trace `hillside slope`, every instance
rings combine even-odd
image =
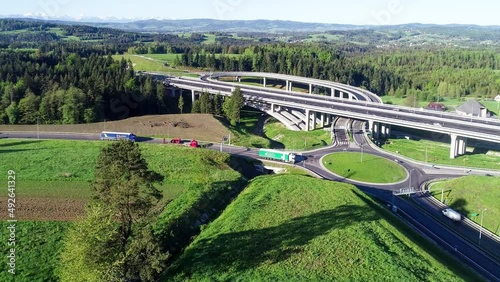
[[[406,228],[386,210],[352,186],[295,175],[259,177],[228,207],[220,217],[205,229],[167,273],[164,281],[298,281],[324,280],[333,281],[341,280],[374,281],[446,281],[477,280],[475,276],[460,267],[458,263],[429,245],[420,237]]]

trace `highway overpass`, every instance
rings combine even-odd
[[[333,116],[343,117],[367,121],[374,138],[390,136],[391,126],[399,126],[449,135],[451,140],[450,153],[450,158],[454,158],[465,153],[468,138],[497,143],[500,143],[500,120],[462,116],[457,114],[440,112],[429,110],[382,104],[379,98],[371,92],[358,88],[338,83],[278,74],[239,72],[229,73],[215,73],[208,75],[203,75],[198,78],[184,78],[153,74],[158,79],[163,79],[164,83],[174,89],[178,88],[187,90],[191,90],[193,101],[197,94],[203,92],[228,96],[234,91],[236,87],[240,87],[247,104],[275,116],[289,127],[295,123],[295,129],[311,130],[315,128],[317,124],[321,126],[328,125]],[[243,85],[236,82],[218,81],[222,77],[234,77],[237,81],[243,77],[258,77],[264,79],[282,79],[288,87],[284,90],[267,87],[265,82],[262,87]],[[294,92],[291,83],[298,83],[309,86],[309,93]],[[315,95],[313,90],[316,86],[330,89],[330,95]]]

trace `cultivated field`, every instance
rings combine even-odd
[[[24,140],[2,139],[0,143],[0,155],[2,159],[0,166],[0,171],[14,170],[16,172],[17,218],[28,220],[72,220],[83,214],[83,209],[86,201],[91,194],[91,183],[94,178],[94,171],[99,151],[109,142],[93,141],[37,140]],[[231,181],[239,174],[230,169],[225,163],[227,155],[207,150],[198,150],[172,145],[140,144],[150,168],[167,177],[160,187],[166,199],[173,199],[190,189],[203,191],[209,183],[222,181]],[[0,195],[0,205],[6,206],[7,193]],[[0,209],[0,220],[7,219],[7,209]]]
[[[167,272],[162,281],[352,281],[473,281],[478,279],[458,263],[411,231],[388,211],[351,186],[302,176],[284,175],[259,177],[228,207],[218,219],[206,227],[179,259]]]
[[[96,141],[28,140],[0,139],[0,171],[14,170],[16,174],[16,217],[17,221],[16,240],[17,265],[16,281],[57,281],[55,270],[59,262],[60,242],[72,220],[84,214],[84,207],[91,194],[91,182],[94,177],[94,171],[98,154],[110,142]],[[151,169],[165,176],[165,180],[158,188],[162,191],[165,201],[170,202],[157,223],[162,227],[168,225],[170,220],[190,217],[185,213],[203,198],[205,206],[195,206],[203,212],[213,212],[213,208],[208,208],[211,199],[218,199],[234,187],[234,183],[240,180],[241,175],[229,166],[229,156],[218,152],[173,145],[140,144],[143,154]],[[0,196],[0,205],[4,207],[0,212],[1,238],[8,238],[7,220],[7,191]],[[0,281],[10,281],[7,271],[8,264],[2,263],[0,267]],[[7,254],[9,249],[5,240],[1,247],[2,254]]]

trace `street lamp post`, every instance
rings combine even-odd
[[[428,146],[426,143],[426,147],[424,148],[426,148],[425,155],[425,162],[427,165],[428,159]]]
[[[361,146],[361,164],[363,161],[363,144],[359,145]]]
[[[480,247],[482,233],[483,223],[483,217],[484,211],[488,210],[485,207],[481,212],[481,220],[479,234],[479,245]]]
[[[411,188],[411,174],[413,170],[414,172],[414,169],[411,169],[409,173],[409,184],[408,188]]]

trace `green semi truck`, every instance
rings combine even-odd
[[[291,163],[295,163],[295,159],[296,155],[294,153],[282,151],[273,150],[265,149],[260,149],[259,152],[259,157],[267,159],[281,161]]]

